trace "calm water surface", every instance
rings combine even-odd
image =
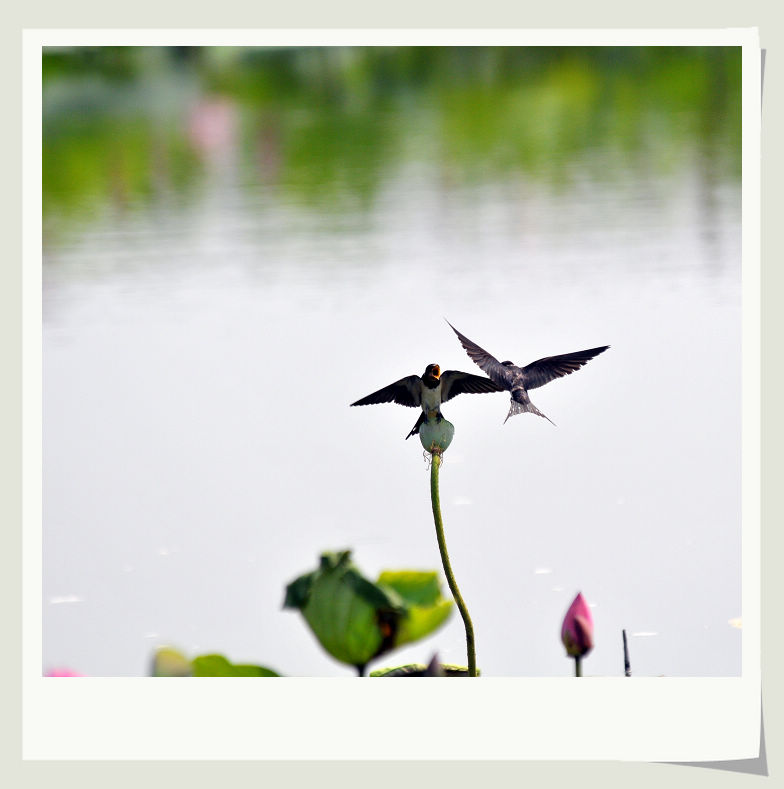
[[[422,447],[405,437],[417,412],[391,405],[350,410],[348,403],[429,363],[477,373],[443,318],[498,357],[518,363],[607,343],[613,347],[578,373],[533,392],[532,399],[557,425],[527,414],[503,424],[509,395],[462,396],[443,407],[457,431],[440,476],[443,513],[452,562],[475,625],[479,665],[486,675],[569,675],[559,636],[562,615],[579,590],[593,606],[597,646],[584,665],[587,674],[623,674],[621,628],[628,629],[634,675],[739,675],[741,632],[729,622],[740,616],[740,182],[725,128],[690,123],[698,110],[640,105],[635,130],[558,143],[529,163],[503,145],[528,104],[554,112],[568,131],[581,123],[556,105],[563,74],[551,68],[530,85],[504,82],[487,107],[457,93],[440,104],[422,86],[379,106],[329,113],[211,90],[188,69],[145,74],[113,94],[129,104],[96,116],[127,120],[96,130],[88,108],[75,115],[71,103],[86,90],[83,76],[53,83],[45,121],[44,248],[44,665],[68,665],[90,675],[144,675],[155,646],[170,643],[191,654],[216,651],[294,675],[350,675],[321,651],[299,615],[281,608],[285,583],[314,566],[321,551],[351,547],[359,567],[372,577],[384,568],[439,568]],[[462,625],[457,613],[442,631],[379,662],[465,659]],[[135,134],[142,141],[144,184],[134,182]],[[98,178],[77,188],[58,167]],[[472,130],[461,114],[461,101],[474,107]],[[78,116],[85,129],[67,131]]]

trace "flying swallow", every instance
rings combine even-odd
[[[557,378],[568,375],[584,366],[591,359],[607,350],[611,346],[604,346],[566,354],[542,358],[520,368],[509,361],[501,362],[466,337],[447,321],[456,334],[468,355],[492,380],[511,393],[511,406],[504,423],[512,416],[524,412],[534,413],[555,424],[533,404],[528,395],[528,390],[542,386]]]
[[[438,364],[429,364],[422,376],[413,375],[405,377],[351,404],[351,406],[358,406],[391,402],[410,407],[421,407],[422,411],[416,423],[405,439],[418,434],[420,426],[429,418],[442,419],[440,405],[462,393],[485,393],[503,391],[504,387],[487,378],[463,372],[452,370],[441,372]]]

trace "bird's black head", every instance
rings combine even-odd
[[[437,379],[440,377],[440,366],[437,364],[429,364],[426,368],[423,378],[431,377]]]

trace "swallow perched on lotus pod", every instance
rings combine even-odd
[[[442,373],[438,364],[428,364],[422,376],[413,375],[405,377],[351,404],[351,406],[359,406],[392,402],[409,407],[421,407],[422,412],[414,426],[405,438],[418,434],[419,429],[426,419],[442,419],[440,408],[441,404],[463,393],[486,393],[503,391],[503,387],[488,378],[454,370],[447,370]]]
[[[447,321],[458,337],[469,357],[496,383],[511,393],[511,405],[504,423],[513,415],[526,412],[534,413],[555,424],[530,401],[528,390],[542,386],[557,378],[568,375],[584,366],[591,359],[607,350],[611,346],[603,346],[581,351],[539,359],[523,367],[517,366],[510,361],[499,362],[496,358],[470,340]]]

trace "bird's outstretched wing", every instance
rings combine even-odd
[[[608,349],[609,345],[561,355],[542,358],[531,363],[522,368],[525,389],[532,389],[542,386],[555,379],[570,374],[585,365],[591,359]]]
[[[419,407],[421,403],[421,396],[422,382],[419,376],[412,375],[401,379],[351,404],[351,406],[359,406],[392,402],[409,407]]]
[[[510,389],[515,375],[519,370],[505,366],[489,353],[470,340],[447,321],[458,337],[468,355],[494,382],[504,389]]]
[[[460,394],[467,393],[486,393],[503,391],[503,387],[488,378],[454,370],[443,371],[440,377],[441,383],[441,401],[445,402]]]

